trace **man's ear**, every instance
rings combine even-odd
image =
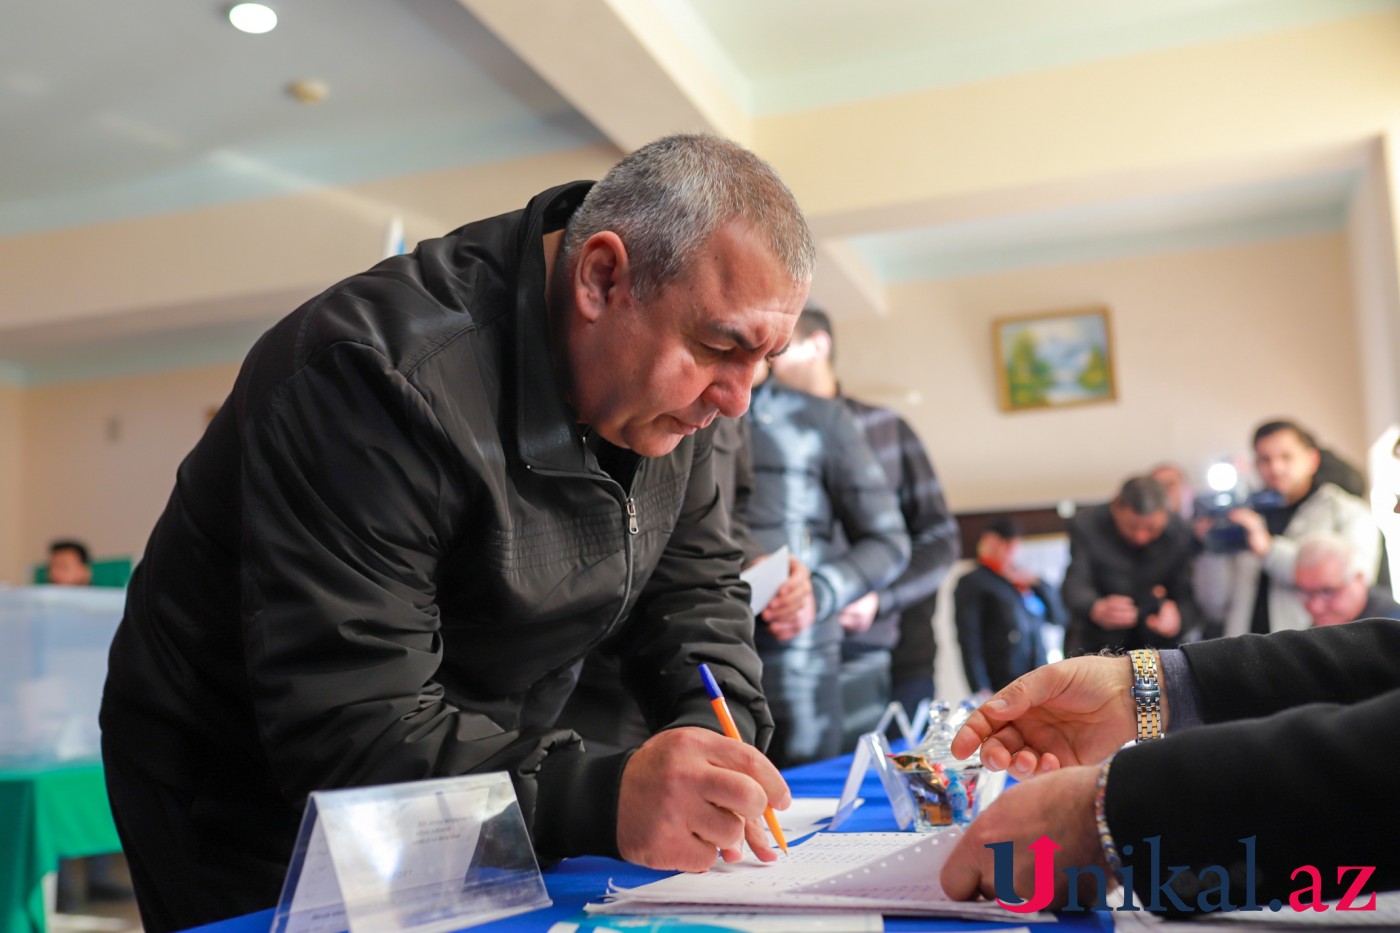
[[[822,330],[817,330],[812,333],[809,339],[811,340],[819,356],[825,359],[830,359],[832,348],[832,339],[830,334]]]
[[[610,231],[600,231],[587,239],[581,247],[572,283],[575,292],[577,307],[586,320],[595,321],[611,306],[627,295],[630,288],[628,256],[620,237]]]

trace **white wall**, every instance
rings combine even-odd
[[[1262,419],[1293,416],[1354,463],[1363,464],[1367,445],[1346,237],[1339,233],[1210,250],[1035,269],[974,278],[911,284],[892,289],[892,313],[883,319],[838,320],[838,366],[846,391],[902,410],[925,441],[956,511],[1108,498],[1125,477],[1166,459],[1177,460],[1199,477],[1210,462],[1224,455],[1247,455],[1250,432]],[[1104,304],[1111,310],[1118,388],[1116,403],[1005,414],[998,409],[992,354],[992,323],[998,316]]]

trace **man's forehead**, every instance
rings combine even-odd
[[[714,337],[729,341],[747,352],[756,352],[766,349],[773,355],[780,353],[790,345],[792,326],[796,316],[784,315],[764,315],[759,320],[707,320],[701,327]],[[770,345],[776,340],[782,341],[776,348]]]
[[[1300,437],[1290,429],[1282,429],[1259,439],[1255,448],[1257,455],[1262,456],[1270,453],[1274,454],[1307,450],[1306,446]]]

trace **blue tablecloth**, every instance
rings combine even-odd
[[[483,933],[523,933],[527,931],[546,931],[557,922],[577,919],[586,903],[599,900],[611,880],[621,886],[633,886],[666,877],[670,873],[640,868],[617,860],[595,857],[569,859],[544,871],[544,879],[554,906],[472,928]],[[1061,915],[1058,923],[1028,924],[1008,912],[1006,923],[983,923],[965,920],[940,920],[925,918],[890,918],[884,924],[887,931],[994,930],[1024,926],[1045,933],[1082,933],[1086,931],[1112,931],[1112,920],[1109,914],[1087,912]],[[852,760],[850,755],[828,761],[791,769],[784,773],[794,797],[838,797]],[[845,832],[893,831],[897,828],[879,779],[871,771],[860,791],[866,801],[839,830]],[[273,918],[272,909],[196,928],[201,933],[267,933]]]

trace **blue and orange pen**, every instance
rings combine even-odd
[[[699,663],[699,672],[707,692],[711,699],[711,704],[720,722],[723,731],[729,738],[743,742],[742,737],[731,715],[719,685],[705,663]],[[777,818],[771,806],[766,806],[764,815],[766,822],[778,846],[785,854],[789,849]]]

